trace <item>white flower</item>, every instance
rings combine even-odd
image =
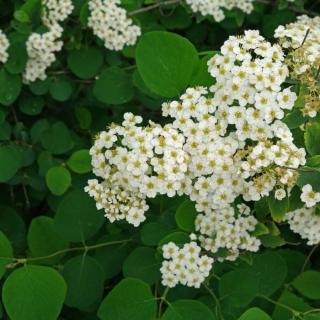
[[[286,191],[283,189],[277,189],[275,192],[275,197],[277,200],[281,200],[285,198],[286,196]]]
[[[316,203],[320,202],[320,193],[318,192],[314,192],[311,185],[309,184],[305,185],[304,185],[302,189],[301,200],[305,203],[308,208],[312,207],[316,205]]]
[[[10,45],[8,39],[1,29],[0,30],[0,63],[6,63],[9,57],[7,51]]]

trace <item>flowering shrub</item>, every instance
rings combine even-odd
[[[0,1],[0,186],[1,190],[0,237],[1,318],[16,320],[58,319],[145,320],[269,320],[319,320],[320,282],[319,258],[320,228],[320,121],[320,31],[319,4],[313,1],[225,0],[32,0]]]

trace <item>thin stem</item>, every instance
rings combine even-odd
[[[24,195],[26,208],[29,209],[30,207],[30,202],[26,186],[23,182],[22,185],[23,193]]]
[[[172,5],[181,3],[181,0],[169,0],[165,1],[160,1],[152,5],[138,9],[134,11],[128,13],[129,16],[133,16],[138,14],[150,11],[159,8],[163,8],[161,7]]]
[[[219,319],[224,320],[224,319],[221,308],[220,302],[218,298],[210,287],[205,284],[203,285],[215,302],[216,306],[216,310],[215,311],[217,319]]]
[[[158,317],[160,320],[162,313],[162,308],[163,304],[166,300],[166,297],[169,291],[169,289],[167,286],[163,293],[161,297],[160,296],[160,300],[158,312]]]
[[[310,28],[308,29],[307,30],[307,31],[302,42],[300,46],[295,49],[296,50],[302,47],[307,39],[308,36],[311,30]]]
[[[264,299],[273,304],[283,308],[291,312],[294,316],[299,318],[299,319],[303,320],[304,319],[300,316],[300,312],[286,305],[272,299],[267,296],[263,295],[259,295],[259,297]]]
[[[116,241],[99,243],[94,245],[85,245],[85,246],[69,248],[57,251],[49,255],[37,257],[23,258],[18,258],[0,257],[0,259],[14,260],[12,261],[14,261],[12,265],[24,264],[28,262],[38,261],[46,259],[53,258],[62,254],[79,251],[89,252],[88,251],[105,247],[112,245],[121,244],[123,244],[131,241],[131,239],[127,239],[125,240],[120,240]]]
[[[310,251],[304,262],[304,263],[301,269],[301,273],[305,271],[307,265],[311,258],[311,257],[317,249],[318,249],[319,245],[315,245]]]

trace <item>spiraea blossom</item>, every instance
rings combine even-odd
[[[315,206],[310,208],[303,208],[295,210],[286,214],[286,220],[289,224],[291,230],[296,233],[300,235],[302,239],[306,239],[308,245],[313,246],[311,245],[316,245],[320,243],[320,215],[316,214],[316,210]]]
[[[8,50],[10,44],[9,43],[8,39],[5,34],[4,34],[2,30],[0,30],[0,63],[6,63],[8,59],[8,54],[7,50]]]
[[[112,50],[121,50],[126,46],[134,45],[141,34],[141,30],[139,26],[134,25],[132,19],[127,16],[126,10],[121,7],[121,0],[90,0],[89,3],[90,16],[88,22],[89,27],[92,28],[94,34],[103,41],[106,48]]]
[[[36,81],[38,79],[43,80],[47,77],[46,72],[47,68],[51,66],[56,60],[56,53],[62,49],[63,43],[61,40],[63,29],[60,23],[64,21],[71,13],[73,9],[73,5],[71,0],[46,0],[42,2],[43,8],[42,19],[43,23],[48,29],[48,31],[42,34],[32,33],[29,37],[26,44],[28,56],[28,59],[25,71],[23,75],[24,82],[28,83]]]
[[[253,0],[209,0],[211,1],[205,0],[186,0],[186,2],[190,7],[193,12],[198,13],[204,16],[212,16],[216,22],[220,22],[225,19],[225,15],[224,10],[231,10],[237,8],[248,14],[252,12],[253,8]]]
[[[306,163],[306,151],[294,144],[291,131],[281,119],[293,109],[297,96],[291,87],[285,83],[289,73],[285,60],[285,55],[280,45],[268,43],[257,31],[246,31],[242,37],[230,37],[221,48],[221,53],[213,57],[208,63],[209,71],[216,81],[210,89],[204,87],[188,88],[179,100],[163,103],[162,114],[172,121],[163,126],[151,122],[146,126],[140,126],[143,118],[127,113],[121,126],[114,124],[98,135],[91,150],[93,171],[101,181],[91,180],[85,190],[96,200],[98,209],[104,209],[106,217],[111,221],[125,219],[136,226],[145,220],[144,212],[148,209],[146,200],[160,194],[169,196],[186,195],[194,202],[198,214],[195,220],[195,234],[192,238],[192,243],[181,247],[171,243],[163,247],[165,260],[161,269],[164,285],[174,287],[177,283],[198,287],[209,274],[213,261],[209,256],[219,256],[218,260],[234,260],[244,251],[256,252],[259,248],[260,240],[253,235],[258,222],[249,206],[251,201],[256,201],[273,194],[279,200],[289,195],[298,178],[298,168]],[[208,254],[200,255],[201,249]],[[188,254],[190,247],[194,254]]]
[[[186,243],[181,249],[175,243],[171,242],[162,247],[164,260],[160,270],[162,274],[162,285],[172,288],[179,284],[185,285],[191,287],[199,288],[202,283],[209,274],[214,260],[206,255],[201,255],[201,247],[195,242]]]

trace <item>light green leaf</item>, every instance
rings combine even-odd
[[[99,308],[98,313],[98,317],[102,320],[142,320],[153,320],[156,318],[157,304],[149,286],[141,280],[135,279],[124,279],[117,284],[105,298]]]
[[[2,296],[4,306],[11,320],[56,320],[62,308],[66,293],[66,285],[61,275],[52,268],[39,266],[27,265],[12,272],[5,282],[3,287]]]
[[[149,89],[160,96],[170,98],[179,95],[189,84],[193,73],[198,65],[198,55],[196,50],[192,44],[185,38],[173,33],[158,31],[153,31],[145,34],[141,37],[136,49],[136,59],[138,70],[144,82]]]
[[[320,153],[320,123],[314,122],[312,123],[307,125],[306,128],[305,135],[304,133],[305,144],[307,151],[312,155],[319,155]]]
[[[6,271],[6,266],[12,262],[13,252],[12,246],[11,245],[8,239],[3,232],[0,231],[0,276],[0,280]]]
[[[243,313],[239,319],[240,320],[272,320],[271,317],[262,310],[258,308],[255,307],[248,310],[244,313]]]
[[[286,213],[289,212],[289,201],[288,197],[283,198],[285,199],[279,200],[275,199],[273,192],[268,198],[268,203],[272,218],[277,222],[281,222],[283,220]]]
[[[64,167],[60,166],[50,168],[47,172],[46,177],[46,182],[49,189],[54,195],[61,195],[65,193],[70,186],[72,181],[70,172]]]
[[[67,164],[71,170],[75,172],[80,174],[87,173],[91,171],[91,158],[89,152],[90,151],[86,149],[82,149],[77,151],[71,155],[71,156],[67,162]]]

